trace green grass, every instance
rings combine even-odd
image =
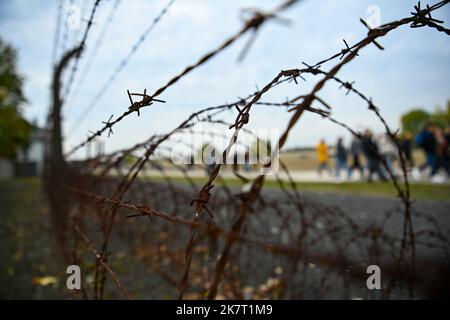
[[[323,193],[359,195],[397,197],[397,192],[392,183],[372,182],[374,183],[360,182],[332,183],[321,182],[303,182],[295,184],[299,191],[305,191]],[[450,200],[450,184],[435,184],[415,183],[410,185],[411,196],[413,199],[438,200]],[[233,179],[226,179],[226,185],[238,187],[245,185],[241,180],[232,178]],[[277,181],[266,180],[264,183],[264,188],[281,188]],[[205,183],[208,179],[201,177],[191,177],[193,182],[200,185]],[[183,177],[171,177],[172,182],[182,183],[188,183]],[[156,181],[164,181],[163,177],[152,177],[151,180]],[[219,185],[224,183],[223,178],[216,181]],[[292,187],[287,183],[285,183],[286,188],[290,189]]]

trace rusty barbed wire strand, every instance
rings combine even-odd
[[[380,157],[379,157],[387,172],[388,172],[393,183],[398,192],[399,198],[403,201],[405,210],[404,229],[402,248],[404,248],[406,244],[406,238],[410,236],[410,244],[412,247],[412,257],[411,259],[413,265],[414,261],[415,252],[414,239],[414,233],[412,229],[411,205],[410,192],[406,163],[402,149],[396,135],[398,134],[392,131],[381,114],[378,107],[373,104],[372,99],[367,97],[354,87],[354,82],[349,82],[343,81],[335,76],[331,78],[341,84],[341,88],[347,89],[347,94],[352,91],[356,94],[368,104],[368,109],[374,112],[377,117],[383,125],[387,134],[395,145],[396,146],[403,177],[404,188],[402,189],[399,184],[395,175],[384,160]],[[340,122],[330,118],[330,120],[350,131],[353,135],[362,140],[362,136],[353,131],[350,127]],[[320,98],[316,97],[316,99],[326,106],[328,105]],[[329,110],[331,107],[327,106]],[[323,72],[321,73],[325,74],[327,73]]]
[[[431,17],[431,8],[428,4],[426,7],[426,10],[421,10],[420,0],[417,5],[414,6],[415,12],[411,12],[412,15],[416,17],[415,21],[411,23],[411,28],[417,28],[421,27],[426,26],[436,29],[437,31],[447,33],[445,34],[450,35],[450,30],[440,25],[445,22]],[[435,9],[448,3],[448,1],[443,1],[442,3],[437,5],[433,6]]]
[[[349,213],[333,205],[327,205],[304,196],[285,164],[280,160],[280,172],[274,176],[283,197],[278,199],[262,193],[266,178],[263,174],[238,178],[247,185],[236,194],[232,184],[218,174],[227,168],[231,147],[240,145],[244,134],[257,138],[247,127],[253,105],[281,107],[293,113],[274,150],[283,148],[290,132],[305,111],[315,113],[360,135],[349,126],[331,117],[333,107],[318,95],[326,82],[335,81],[347,94],[354,93],[364,100],[368,107],[382,123],[388,136],[394,138],[397,133],[390,128],[371,98],[356,89],[354,83],[341,80],[336,76],[342,67],[354,59],[365,46],[378,43],[378,39],[400,26],[420,22],[423,17],[414,15],[370,30],[366,38],[351,47],[344,39],[345,48],[332,58],[340,61],[329,71],[322,71],[322,64],[310,65],[304,63],[305,68],[284,70],[260,90],[235,103],[203,109],[201,113],[194,113],[175,129],[165,134],[155,135],[133,146],[70,165],[84,173],[82,180],[67,180],[64,187],[84,208],[74,209],[77,223],[87,222],[102,229],[100,258],[106,263],[110,254],[107,248],[112,229],[126,242],[136,259],[151,257],[147,262],[174,290],[178,286],[179,298],[244,298],[245,280],[259,263],[251,248],[260,249],[269,254],[271,262],[264,268],[283,266],[282,274],[274,271],[265,285],[272,289],[255,288],[254,297],[265,298],[305,297],[305,288],[309,288],[314,297],[322,297],[330,281],[342,281],[342,297],[349,300],[355,287],[352,279],[365,279],[365,266],[369,260],[383,265],[383,272],[387,274],[386,299],[394,287],[414,298],[418,295],[413,289],[426,287],[416,268],[424,268],[424,262],[415,254],[416,246],[438,251],[449,257],[448,230],[441,230],[435,218],[415,210],[411,203],[407,171],[400,149],[398,154],[403,180],[388,172],[403,204],[381,215],[381,221],[362,225]],[[210,139],[219,138],[228,140],[221,160],[204,179],[195,181],[186,166],[169,165],[172,145],[193,149],[193,144],[182,139],[188,133],[209,135]],[[308,94],[303,94],[280,103],[259,101],[265,94],[280,83],[295,82],[308,74],[322,77]],[[105,276],[108,271],[103,265],[95,267],[95,298],[103,298]],[[385,224],[403,211],[403,235],[389,234]],[[145,91],[137,102],[133,101],[133,94],[129,92],[130,104],[129,111],[138,113],[141,108],[153,103]],[[222,132],[196,131],[193,127],[203,123],[231,128],[231,138]],[[237,115],[232,123],[222,119],[222,112],[234,109]],[[311,279],[310,264],[319,266],[321,272],[317,279]],[[423,15],[441,7],[443,2],[418,10]],[[121,209],[135,212],[126,216],[129,223],[121,223],[122,215],[116,215]],[[140,216],[154,217],[147,226],[133,220]],[[175,177],[181,175],[192,187],[183,189]],[[363,298],[384,298],[381,294],[364,292]],[[192,200],[196,215],[191,216],[185,206]],[[414,224],[405,216],[407,203],[410,207],[410,216],[414,213]],[[108,132],[112,133],[112,116],[104,122]],[[330,254],[321,250],[328,242],[331,246]],[[270,167],[275,159],[271,154],[270,161],[261,167]],[[357,250],[358,256],[350,255],[348,250]],[[405,263],[406,255],[411,253],[411,262]],[[205,261],[206,256],[219,258]],[[124,161],[130,155],[133,162]],[[435,19],[426,14],[425,19]],[[70,248],[70,243],[60,243]],[[316,101],[321,108],[313,106]],[[195,297],[192,291],[200,293]],[[181,241],[186,236],[188,242]]]
[[[97,9],[101,1],[102,0],[96,0],[92,8],[86,28],[81,41],[79,45],[82,49],[83,50],[86,44],[87,39],[90,31],[93,24],[93,20]],[[69,77],[67,85],[65,87],[65,91],[64,96],[67,97],[69,96],[70,90],[75,78],[75,76],[78,66],[79,61],[81,56],[81,50],[80,52],[77,56],[72,66]]]
[[[81,1],[81,3],[80,5],[76,5],[81,9],[79,11],[81,15],[80,19],[81,21],[79,22],[86,22],[89,20],[85,18],[83,18],[87,15],[90,3],[90,1]],[[82,32],[81,28],[76,28],[73,33],[73,41],[75,44],[81,40],[82,34],[80,38],[80,36],[81,30]],[[95,21],[94,24],[96,24]]]
[[[69,29],[68,26],[69,12],[67,12],[66,22],[65,20],[63,23],[63,29],[61,41],[61,51],[63,55],[66,50],[66,45],[67,45]],[[69,7],[73,5],[74,0],[61,0],[61,3],[68,3]],[[62,4],[64,10],[67,10],[66,5]]]
[[[387,24],[375,30],[371,30],[366,38],[362,40],[356,45],[349,50],[345,58],[337,65],[320,81],[316,84],[310,94],[304,98],[303,102],[299,106],[295,113],[291,118],[288,125],[278,141],[278,148],[282,148],[286,141],[290,131],[294,126],[303,113],[304,109],[310,106],[313,101],[315,96],[329,79],[334,76],[343,66],[352,60],[357,56],[360,49],[373,42],[378,38],[385,35],[390,31],[395,29],[402,25],[415,21],[415,17],[407,18]],[[219,260],[216,265],[216,271],[214,279],[210,287],[208,298],[213,300],[216,294],[218,285],[220,281],[231,243],[229,240]],[[261,185],[265,175],[261,175],[252,182],[252,189],[255,193],[259,193]],[[218,165],[205,185],[206,189],[210,187],[220,169],[220,165]],[[243,220],[245,211],[240,214],[234,226],[239,232],[241,223],[241,216]],[[299,70],[287,70],[287,75],[292,76],[295,80],[295,76],[300,74]],[[268,84],[269,88],[272,82],[278,80],[277,76],[273,81]],[[432,10],[428,7],[426,11],[429,12]],[[187,286],[183,283],[182,289]],[[196,217],[199,210],[197,208],[196,213]],[[202,203],[200,209],[205,205]],[[183,277],[183,281],[187,278],[188,277]],[[236,126],[241,125],[237,122]],[[254,195],[250,199],[251,201],[254,197]],[[182,297],[182,291],[179,296]]]
[[[400,268],[400,265],[404,258],[404,249],[405,251],[407,237],[409,237],[410,244],[412,249],[411,260],[412,267],[414,270],[415,258],[415,242],[416,244],[412,223],[410,189],[407,176],[407,171],[405,161],[403,155],[399,156],[404,179],[405,189],[402,189],[399,184],[395,175],[385,160],[376,152],[378,158],[381,162],[388,173],[398,193],[398,197],[404,202],[404,215],[403,234],[401,240],[401,245],[400,256],[397,262],[397,269]],[[363,136],[355,131],[344,123],[329,116],[327,119],[336,124],[344,128],[357,138],[363,141]],[[393,288],[394,283],[392,279],[387,290],[387,296]],[[396,142],[397,149],[400,154],[402,152],[397,143]],[[379,118],[383,119],[381,115],[378,114]],[[409,296],[412,297],[412,291]],[[388,133],[391,138],[393,137]]]
[[[101,256],[87,236],[81,231],[78,225],[75,225],[74,228],[76,232],[80,235],[94,255],[98,263],[102,265],[108,272],[114,280],[117,286],[120,290],[125,298],[125,299],[129,299],[129,295],[128,295],[127,291],[115,272],[111,269],[109,265],[103,260]]]
[[[190,121],[195,118],[200,114],[207,111],[218,109],[218,107],[210,107],[193,114],[176,128],[167,134],[162,136],[158,139],[147,149],[145,153],[130,169],[119,184],[115,192],[114,199],[120,200],[131,185],[149,158],[160,144],[168,139],[172,135],[182,129],[188,128],[191,126]],[[105,255],[109,238],[117,211],[117,207],[113,206],[107,210],[107,212],[111,211],[110,216],[109,223],[104,226],[105,232],[102,247],[102,255]],[[99,292],[96,289],[96,297],[102,297],[103,293],[103,285],[105,278],[104,273],[100,272],[96,272],[96,281],[98,276],[101,276]],[[139,113],[139,108],[142,107],[142,103],[134,103],[130,93],[128,92],[129,97],[132,104],[130,108]],[[148,97],[144,92],[142,101]],[[224,107],[229,109],[230,105],[223,106],[219,106],[220,108]],[[205,199],[197,199],[203,201]]]
[[[153,151],[155,149],[157,145],[162,142],[179,129],[187,126],[188,122],[192,119],[197,117],[202,111],[191,115],[188,120],[181,124],[179,128],[174,130],[174,131],[166,136],[164,136],[159,140],[158,144],[153,144],[152,147]],[[141,161],[140,162],[136,162],[136,167],[139,163],[139,168],[135,172],[133,176],[129,181],[127,185],[127,186],[131,185],[131,183],[137,175],[137,174],[143,166],[148,157],[151,153],[146,153],[145,159]],[[128,187],[123,188],[123,183],[133,169],[133,166],[125,177],[123,181],[119,186],[117,190],[118,193],[120,189],[121,190],[120,192],[119,199],[124,192],[125,192]],[[107,229],[107,234],[109,234],[111,229],[110,229],[112,225],[112,219],[114,218],[111,218],[110,222]],[[203,111],[207,111],[217,109],[217,107],[209,107],[211,108],[207,108]],[[110,208],[113,209],[114,214],[112,214],[112,217],[114,216],[116,211],[115,208]],[[106,244],[108,236],[106,236],[105,241]],[[225,105],[226,108],[230,107],[230,105]],[[99,296],[103,295],[100,292]],[[219,106],[222,107],[224,106]]]
[[[169,10],[176,0],[170,0],[157,16],[153,19],[151,23],[139,37],[137,41],[133,45],[130,50],[113,71],[109,77],[100,88],[100,90],[96,93],[92,99],[82,111],[72,127],[69,131],[69,134],[73,134],[75,132],[79,125],[86,117],[97,105],[112,84],[127,65],[131,59],[140,47],[145,41],[148,36],[155,27]]]
[[[291,71],[281,71],[274,79],[265,86],[241,109],[236,106],[239,112],[236,118],[234,125],[230,126],[230,129],[234,128],[234,132],[226,148],[222,154],[222,160],[227,158],[232,147],[237,140],[238,134],[242,127],[249,122],[249,113],[253,104],[260,100],[261,97],[275,84],[283,77],[291,77]],[[194,221],[198,222],[201,212],[204,210],[210,213],[210,211],[206,205],[208,202],[211,195],[210,192],[213,187],[213,182],[217,177],[221,167],[221,163],[219,163],[214,168],[207,182],[203,186],[198,195],[191,203],[191,205],[195,204]],[[179,290],[179,299],[183,299],[184,292],[187,287],[188,278],[193,251],[193,245],[195,241],[196,234],[195,229],[192,229],[186,248],[186,268],[180,283]],[[244,211],[240,215],[234,227],[237,231],[240,230],[242,218],[245,212]],[[225,261],[231,247],[227,245],[224,250]],[[256,190],[261,187],[261,183],[252,184],[252,190],[254,185]],[[224,260],[220,260],[220,271],[223,272]],[[216,293],[214,288],[210,292]],[[252,196],[250,199],[254,201],[255,200]]]
[[[99,35],[93,48],[86,62],[78,81],[78,85],[73,92],[73,97],[69,97],[69,101],[70,101],[72,105],[75,105],[78,96],[81,90],[84,83],[85,78],[86,78],[90,71],[94,61],[98,54],[100,48],[110,27],[111,26],[115,16],[115,14],[122,0],[115,0],[115,1],[110,11],[103,28]],[[69,129],[69,134],[72,133],[73,129]]]
[[[161,94],[171,86],[195,69],[202,65],[218,54],[239,39],[239,38],[250,30],[257,28],[268,19],[272,17],[276,13],[262,14],[257,12],[254,17],[246,22],[243,28],[217,48],[211,51],[202,57],[194,64],[187,67],[180,73],[171,79],[162,87],[156,90],[150,97],[150,101]],[[72,154],[80,148],[84,146],[95,138],[95,137],[100,135],[110,127],[103,127],[93,133],[83,142],[72,148],[68,155]],[[123,114],[111,122],[111,126],[119,122],[133,112],[125,111]],[[280,7],[285,9],[300,0],[291,1],[287,1],[288,5]]]
[[[270,244],[266,242],[249,238],[238,233],[221,229],[214,225],[207,225],[200,223],[194,223],[190,220],[185,220],[171,216],[165,213],[154,210],[147,206],[139,206],[131,204],[127,202],[120,202],[106,197],[102,197],[95,194],[89,194],[83,190],[74,189],[70,190],[99,203],[113,203],[121,207],[129,209],[138,213],[135,215],[127,215],[130,218],[149,215],[160,218],[167,221],[185,226],[186,227],[193,227],[211,231],[211,227],[219,236],[226,238],[231,238],[247,246],[260,248],[278,254],[299,257],[303,256],[302,251],[291,247],[281,246],[277,244]],[[331,265],[335,264],[332,258],[325,255],[317,254],[310,256],[310,259],[316,263],[327,265],[331,263]],[[365,276],[365,269],[361,268],[360,274]],[[395,271],[394,267],[392,271],[388,271],[388,274]],[[355,266],[350,268],[354,270]]]
[[[63,6],[63,1],[59,1],[58,7],[57,8],[57,12],[55,30],[53,46],[52,55],[52,68],[56,63],[56,61],[58,50],[60,38],[61,29],[61,25]]]

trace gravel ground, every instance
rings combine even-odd
[[[13,299],[40,299],[57,298],[62,299],[71,298],[65,287],[65,270],[60,267],[57,257],[53,253],[49,233],[48,214],[39,179],[22,179],[0,183],[0,241],[1,245],[0,256],[0,298]],[[302,195],[310,201],[341,209],[346,212],[361,226],[367,226],[380,220],[384,212],[397,207],[402,208],[399,200],[385,197],[318,194],[307,192]],[[147,277],[152,271],[142,264],[131,264],[122,257],[126,255],[119,239],[114,239],[111,248],[116,258],[113,266],[121,276],[131,292],[135,292],[133,298],[174,298],[177,290],[166,288],[162,279]],[[430,201],[422,200],[414,203],[415,210],[432,215],[438,222],[440,228],[445,231],[448,239],[450,227],[450,201]],[[398,214],[394,214],[386,225],[386,230],[391,234],[400,236],[403,229],[403,217],[400,209]],[[263,274],[270,272],[279,261],[263,254],[253,258],[261,260],[261,267],[259,271]],[[417,259],[431,261],[433,266],[438,266],[442,257],[436,256],[432,250],[417,249]],[[283,195],[280,190],[273,189],[263,191],[264,197],[281,199]],[[340,298],[340,290],[330,288],[327,297]],[[153,288],[159,288],[160,293],[156,295],[146,292],[149,282]],[[447,281],[448,269],[440,274],[442,281]],[[320,271],[310,274],[310,280],[320,276]],[[276,226],[277,221],[268,219],[270,227]],[[106,296],[112,298],[121,297],[112,292]],[[107,289],[115,291],[110,282]],[[260,280],[255,272],[255,284]],[[145,276],[147,281],[135,281]],[[430,274],[428,279],[432,279],[436,273]],[[236,194],[240,189],[232,188]],[[356,291],[355,297],[362,296]],[[177,186],[184,190],[187,186]],[[286,210],[291,210],[286,206]]]

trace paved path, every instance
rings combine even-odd
[[[343,172],[341,180],[339,179],[333,174],[325,173],[320,177],[317,172],[318,171],[310,170],[308,171],[290,171],[290,174],[294,181],[301,182],[316,182],[333,183],[344,182],[361,181],[360,179],[359,172],[355,173],[351,180],[347,179],[347,175]],[[183,173],[179,170],[169,168],[164,170],[164,174],[171,177],[183,177]],[[195,169],[187,172],[190,177],[206,177],[206,170]],[[220,175],[221,176],[226,179],[235,179],[237,178],[230,169],[226,168],[221,170]],[[252,179],[256,177],[260,172],[258,169],[250,172],[239,171],[239,174],[245,177]],[[148,169],[144,172],[151,176],[162,176],[161,172],[155,169]],[[419,179],[410,177],[410,181],[425,183],[430,181],[424,177]],[[450,180],[444,177],[438,182],[449,184]],[[275,174],[268,174],[266,179],[271,180],[275,180]],[[281,172],[279,176],[284,180],[287,180],[287,175]]]

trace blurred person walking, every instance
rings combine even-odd
[[[391,171],[394,176],[398,176],[393,162],[397,159],[398,150],[396,145],[391,136],[387,133],[383,133],[378,139],[379,152],[382,158],[386,162],[387,168],[382,167],[382,169],[387,176],[387,171]]]
[[[348,170],[347,163],[347,150],[344,146],[342,137],[339,137],[337,142],[336,149],[336,170],[335,174],[337,179],[340,179],[340,174],[341,170],[345,170],[346,171]]]
[[[412,153],[413,143],[413,135],[409,132],[405,132],[401,141],[401,150],[405,156],[406,163],[408,167],[410,169],[414,167],[414,161]]]
[[[422,172],[429,167],[431,168],[430,177],[432,178],[437,172],[438,166],[437,153],[436,155],[437,149],[437,143],[434,132],[436,126],[430,122],[425,125],[425,126],[421,132],[417,135],[416,140],[416,144],[423,149],[426,156],[426,161],[418,169]]]
[[[450,158],[449,145],[444,132],[441,128],[436,128],[435,132],[435,136],[437,144],[437,148],[436,152],[437,156],[437,170],[438,172],[440,168],[443,168],[447,174],[448,177],[450,177]]]
[[[379,153],[378,147],[375,141],[374,141],[372,132],[368,129],[367,129],[362,139],[362,145],[365,156],[366,156],[368,173],[368,182],[372,182],[373,175],[375,172],[382,181],[387,181],[386,177],[380,166],[380,160],[381,156]]]
[[[362,179],[364,175],[364,167],[361,162],[360,156],[363,150],[362,149],[362,144],[359,138],[353,137],[350,147],[350,153],[352,161],[351,165],[349,167],[348,172],[348,176],[350,180],[352,176],[353,170],[357,169],[360,173],[360,179]]]
[[[445,139],[449,147],[450,147],[450,126],[447,126],[445,132]]]
[[[317,171],[318,171],[318,175],[321,176],[322,174],[322,170],[327,170],[330,174],[329,164],[328,166],[329,158],[329,148],[324,139],[321,139],[319,143],[316,148],[316,151],[319,163]]]

